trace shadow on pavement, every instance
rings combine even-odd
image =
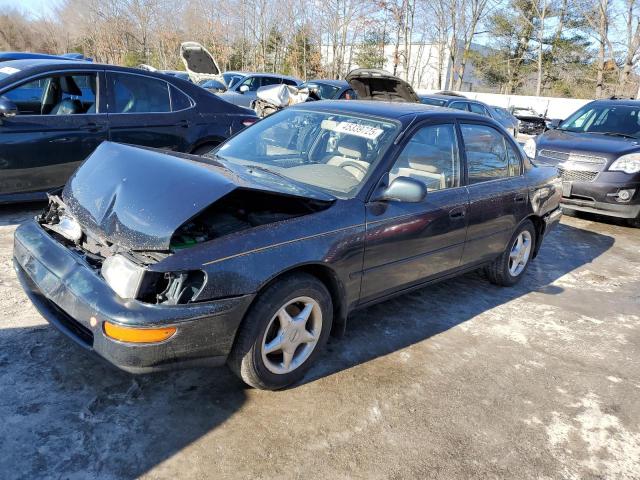
[[[0,330],[0,416],[3,420],[0,437],[0,472],[16,478],[132,478],[140,476],[213,430],[240,410],[247,398],[243,384],[224,368],[212,370],[200,369],[136,376],[120,372],[87,355],[51,327],[43,326],[35,328],[9,328]],[[551,284],[558,278],[594,260],[613,245],[614,238],[562,224],[546,240],[539,255],[520,284],[510,289],[492,286],[480,273],[473,273],[419,290],[351,315],[345,338],[330,341],[329,350],[310,371],[305,381],[309,382],[361,364],[429,338],[464,322],[483,312],[534,291],[554,296],[563,290]]]

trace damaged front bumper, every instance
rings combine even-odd
[[[236,331],[255,295],[247,295],[226,299],[181,305],[156,305],[120,298],[82,258],[57,241],[35,222],[31,221],[19,227],[15,232],[14,251],[14,268],[25,291],[44,318],[85,349],[94,352],[118,368],[133,373],[142,373],[184,366],[211,365],[223,365],[232,346]],[[163,327],[176,327],[176,333],[165,341],[145,344],[120,342],[109,337],[103,332],[106,321],[123,326],[140,328]]]

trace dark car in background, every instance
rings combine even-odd
[[[489,105],[477,100],[470,99],[461,95],[450,92],[443,92],[435,94],[423,94],[419,95],[421,103],[433,106],[453,108],[458,110],[467,111],[491,118],[497,121],[511,133],[515,139],[519,130],[517,129],[518,123],[510,114],[506,114]]]
[[[235,81],[232,85],[228,87],[227,91],[219,95],[219,97],[233,104],[244,107],[252,108],[257,98],[257,90],[262,87],[266,86],[283,84],[297,87],[303,82],[293,77],[271,73],[248,73],[240,79]]]
[[[0,68],[0,203],[46,199],[45,192],[63,185],[75,169],[101,142],[106,140],[194,153],[204,153],[257,119],[252,111],[227,103],[197,86],[170,76],[128,68],[58,59],[54,60],[26,60],[3,62]]]
[[[464,272],[484,268],[490,282],[510,287],[522,279],[549,229],[560,219],[560,185],[555,168],[532,165],[510,135],[495,121],[468,113],[404,102],[397,96],[394,103],[374,101],[326,101],[302,103],[272,114],[222,144],[205,158],[104,142],[75,173],[59,196],[54,196],[41,216],[20,226],[15,232],[14,267],[25,290],[44,317],[81,346],[129,372],[146,372],[181,365],[227,365],[249,385],[269,389],[283,388],[300,379],[319,354],[331,332],[342,333],[351,311]],[[374,96],[388,79],[373,77],[359,86]]]
[[[505,108],[491,105],[486,105],[492,117],[497,121],[517,139],[519,128],[520,121],[514,116]]]
[[[528,135],[538,135],[546,131],[548,127],[548,121],[550,120],[543,115],[536,112],[534,109],[526,107],[510,107],[509,112],[520,121],[519,132]]]
[[[525,144],[525,150],[530,157],[534,157],[539,161],[557,166],[563,182],[562,206],[566,209],[595,213],[626,219],[633,226],[640,227],[640,100],[596,100],[582,107],[565,120],[551,123],[553,128]]]
[[[301,89],[306,88],[321,100],[331,100],[340,99],[353,100],[357,98],[357,95],[350,85],[346,80],[335,80],[318,79],[314,80],[310,80],[300,85]]]

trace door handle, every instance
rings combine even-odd
[[[516,194],[514,198],[515,203],[524,203],[526,199],[526,195],[524,194]]]
[[[466,214],[466,208],[464,207],[458,207],[451,210],[450,209],[449,216],[452,220],[453,219],[463,218]]]
[[[180,120],[177,124],[177,126],[184,128],[188,128],[190,127],[190,123],[188,120],[184,119],[185,120]]]

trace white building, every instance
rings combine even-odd
[[[399,58],[398,64],[395,70],[396,75],[406,80],[417,90],[434,90],[445,89],[449,79],[454,73],[450,59],[448,46],[436,43],[411,43],[405,51],[404,44],[400,46],[398,54]],[[469,61],[466,65],[462,87],[462,91],[475,91],[482,81],[476,74],[473,63]],[[359,45],[348,45],[343,54],[343,74],[360,67],[357,63]],[[383,69],[393,73],[395,61],[395,46],[391,44],[384,46],[384,62]],[[333,61],[333,49],[331,45],[323,45],[321,52],[323,63],[329,72]],[[486,47],[474,44],[471,49],[482,53]],[[410,60],[407,71],[403,67],[403,59],[406,54]],[[462,52],[462,44],[459,51]],[[456,64],[460,63],[458,58]]]

